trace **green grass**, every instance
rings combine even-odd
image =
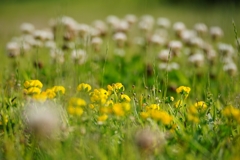
[[[172,5],[155,1],[141,0],[129,1],[125,0],[117,1],[76,0],[70,1],[65,0],[55,1],[19,1],[0,1],[0,96],[0,159],[97,159],[105,160],[110,159],[210,159],[239,159],[240,112],[239,107],[239,73],[232,75],[224,72],[221,53],[218,53],[215,63],[211,64],[207,60],[202,67],[198,68],[188,62],[187,50],[195,50],[185,45],[181,51],[182,55],[172,59],[167,63],[176,62],[181,66],[180,70],[169,71],[159,70],[157,56],[158,52],[167,46],[160,47],[149,44],[140,47],[128,44],[124,48],[127,56],[121,57],[114,55],[116,46],[110,34],[105,37],[99,53],[95,53],[91,46],[78,45],[75,42],[75,48],[86,49],[89,59],[82,65],[74,64],[70,56],[71,50],[65,51],[65,64],[53,63],[47,48],[34,48],[23,56],[12,58],[6,56],[5,46],[12,38],[21,34],[19,28],[22,22],[29,22],[34,24],[36,28],[41,29],[47,28],[49,19],[64,15],[73,17],[77,22],[90,24],[97,19],[105,20],[108,15],[115,15],[122,17],[129,13],[133,13],[139,17],[145,14],[149,14],[155,17],[168,17],[173,22],[182,21],[191,29],[196,22],[203,22],[210,26],[221,26],[224,32],[224,38],[220,41],[231,44],[236,48],[235,41],[240,28],[239,11],[233,6],[204,6],[180,4]],[[30,93],[26,94],[34,84],[24,85],[24,81],[38,78],[43,84],[42,93],[36,96],[43,96],[47,93],[48,100],[44,102],[40,101]],[[82,83],[89,83],[92,88],[90,94],[86,91],[77,91],[77,86]],[[52,86],[63,86],[67,91],[63,94],[54,90]],[[191,88],[190,94],[187,89],[177,94],[176,89],[180,86],[187,86]],[[135,26],[130,32],[129,37],[140,34]],[[239,69],[239,55],[236,50],[234,61]],[[102,123],[98,120],[105,113],[109,118]],[[208,35],[205,39],[217,50],[215,42],[214,44]],[[34,67],[33,62],[41,62],[44,67]],[[170,39],[177,39],[170,28]],[[131,101],[122,98],[123,94],[129,96]],[[56,92],[56,96],[52,100],[49,96]],[[198,101],[204,101],[204,105],[198,105]],[[117,82],[122,83],[124,88],[119,84],[115,86]],[[57,45],[61,46],[62,38]],[[176,106],[179,99],[182,103]],[[80,98],[75,102],[73,98]],[[106,90],[93,90],[102,88]],[[234,20],[234,27],[231,21]],[[107,85],[112,85],[112,89]]]

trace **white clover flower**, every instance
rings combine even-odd
[[[157,22],[157,26],[159,26],[159,27],[167,29],[170,28],[171,24],[170,20],[168,18],[160,17],[159,19],[158,17],[156,24]]]
[[[121,32],[118,32],[114,34],[113,38],[116,43],[118,47],[123,47],[126,41],[127,41],[127,37],[126,34]]]
[[[217,55],[216,51],[214,49],[209,49],[206,53],[208,54],[206,56],[208,60],[212,61],[216,59]]]
[[[162,49],[158,55],[158,59],[164,62],[166,62],[170,59],[168,58],[171,58],[170,50],[166,49],[163,50]],[[169,56],[169,54],[170,54],[170,55]]]
[[[181,48],[182,50],[182,46],[183,46],[181,41],[173,40],[174,41],[170,41],[168,45],[168,46],[171,50],[173,54],[173,56],[178,56],[180,53]]]
[[[190,45],[195,47],[202,48],[204,44],[204,42],[202,38],[198,37],[194,37],[190,39],[189,43]]]
[[[161,70],[168,70],[166,71],[178,70],[180,67],[178,63],[174,62],[169,63],[165,62],[161,62],[160,64],[159,62],[158,68]]]
[[[18,43],[14,41],[7,43],[6,47],[6,51],[8,56],[13,58],[19,55],[20,55],[20,51],[21,49],[19,43]]]
[[[66,31],[70,32],[74,32],[77,31],[78,25],[77,21],[72,18],[73,17],[64,16],[61,18],[61,22],[60,23],[65,27]]]
[[[57,135],[59,135],[60,130],[65,121],[63,118],[64,117],[66,113],[64,111],[61,106],[57,105],[53,102],[49,101],[41,102],[33,101],[29,101],[25,106],[23,114],[23,121],[28,131],[39,138],[56,138]]]
[[[190,44],[191,39],[195,38],[196,36],[196,32],[192,30],[183,30],[180,35],[179,35],[183,42],[187,44]]]
[[[99,51],[101,46],[103,42],[101,38],[99,37],[94,37],[91,41],[91,43],[95,51]]]
[[[129,26],[130,27],[128,22],[124,20],[122,20],[118,22],[115,27],[115,31],[118,32],[127,32],[129,30]]]
[[[166,41],[164,38],[156,34],[155,34],[151,36],[150,41],[152,44],[161,46],[165,45]]]
[[[235,51],[234,50],[233,46],[229,44],[221,43],[218,44],[218,49],[219,53],[223,55],[224,56],[229,57],[233,56]]]
[[[130,26],[136,23],[137,21],[137,17],[133,14],[127,14],[124,19],[127,21]]]
[[[154,21],[155,21],[153,17],[150,15],[145,15],[143,16],[142,16],[140,20],[138,25],[139,25],[140,30],[147,32],[151,31],[154,25]]]
[[[22,23],[20,27],[20,31],[21,30],[23,34],[32,34],[35,29],[34,25],[30,23]]]
[[[193,64],[197,67],[199,67],[203,65],[204,63],[204,55],[200,52],[194,54],[190,56],[189,55],[188,61]]]
[[[78,33],[81,38],[83,38],[87,35],[89,34],[90,29],[89,25],[85,24],[78,24],[77,29]]]
[[[198,34],[199,35],[201,36],[207,33],[208,32],[208,28],[206,24],[202,23],[198,23],[194,25],[194,28]]]
[[[52,40],[54,39],[54,37],[53,33],[47,30],[35,30],[33,34],[34,38],[37,40],[43,41]]]
[[[77,50],[73,50],[71,54],[71,58],[77,63],[81,65],[81,64],[85,63],[87,59],[87,55],[85,50],[79,49]]]
[[[223,34],[224,34],[221,28],[217,26],[212,26],[214,27],[210,27],[210,34],[213,40],[217,40],[221,38],[222,36],[223,38]]]
[[[231,74],[231,76],[236,74],[238,69],[237,68],[236,64],[233,62],[229,62],[231,63],[228,63],[223,66],[223,70],[229,74],[230,76]]]
[[[44,46],[47,48],[51,49],[55,49],[56,47],[56,45],[55,41],[49,40],[45,42]]]
[[[175,22],[173,25],[173,29],[177,36],[180,37],[182,32],[186,29],[186,27],[184,23],[182,22]]]
[[[60,64],[64,63],[65,60],[64,56],[64,52],[60,49],[54,48],[56,49],[51,49],[50,51],[50,55],[53,60],[53,62],[60,63]]]
[[[119,22],[120,20],[117,16],[113,15],[108,15],[110,16],[107,16],[106,20],[107,24],[111,25],[110,26],[110,27],[115,28]]]
[[[107,34],[107,32],[108,28],[104,21],[100,20],[95,20],[93,23],[93,27],[97,30],[99,31],[101,37],[102,36],[103,36]]]

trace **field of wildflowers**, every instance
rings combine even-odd
[[[192,28],[188,26],[180,19],[174,22],[166,16],[154,16],[150,14],[144,14],[140,16],[133,14],[127,14],[121,17],[110,13],[105,19],[98,19],[90,23],[83,22],[72,17],[64,15],[50,18],[49,23],[42,29],[32,23],[24,22],[19,26],[19,34],[13,35],[4,46],[4,61],[0,73],[0,159],[94,159],[143,159],[236,159],[240,159],[240,138],[240,82],[239,78],[240,50],[239,26],[233,20],[231,24],[233,35],[230,39],[223,39],[229,34],[220,26],[197,21]]]

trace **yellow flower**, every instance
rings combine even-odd
[[[37,87],[31,87],[27,89],[24,89],[24,93],[28,95],[39,94],[41,93],[41,89]]]
[[[105,115],[102,115],[98,117],[98,122],[103,122],[107,120],[108,116],[109,115],[103,114]]]
[[[230,106],[225,107],[222,112],[224,116],[229,117],[235,117],[233,118],[238,119],[240,116],[240,110],[236,108],[234,108],[234,107],[230,105]]]
[[[90,99],[92,103],[96,103],[105,104],[107,100],[108,96],[108,92],[104,89],[100,88],[101,89],[94,89],[94,91],[90,93],[90,97],[91,95]]]
[[[188,110],[191,115],[197,115],[198,113],[198,111],[196,107],[194,106],[192,106],[188,108],[190,110]]]
[[[27,89],[31,87],[36,87],[41,89],[43,86],[43,84],[38,80],[27,80],[29,81],[25,81],[24,86],[25,89]]]
[[[0,125],[7,124],[8,120],[8,117],[0,114]]]
[[[51,89],[56,93],[66,94],[65,93],[65,88],[62,86],[55,86]]]
[[[199,118],[198,117],[191,114],[188,114],[187,119],[188,117],[188,120],[195,123],[199,123]]]
[[[191,90],[191,88],[189,87],[183,86],[181,86],[177,88],[176,91],[178,94],[184,95],[185,98],[187,98]]]
[[[75,106],[86,106],[86,101],[80,98],[73,97],[69,100],[69,104]]]
[[[41,94],[44,94],[48,97],[46,98],[52,99],[56,97],[56,92],[55,94],[54,90],[50,89],[48,89]]]
[[[106,114],[108,114],[112,112],[112,109],[109,107],[100,107],[100,112]]]
[[[33,97],[32,98],[38,101],[42,102],[46,101],[47,97],[46,93],[45,95],[44,92],[41,92],[43,93],[33,95]]]
[[[207,106],[204,101],[199,101],[194,104],[194,105],[197,109],[204,110],[208,107]]]
[[[159,110],[160,108],[158,104],[152,104],[146,107],[146,109],[147,111],[152,110]]]
[[[118,116],[124,116],[125,113],[123,107],[121,103],[115,103],[112,108],[114,114]]]
[[[68,108],[68,113],[72,115],[74,115],[81,116],[83,113],[83,109],[80,107],[75,107],[71,105],[69,105]]]
[[[123,89],[124,92],[124,85],[123,87],[122,83],[115,83],[114,85],[113,83],[113,87],[116,91],[117,90]]]
[[[70,105],[69,107],[68,105],[68,113],[72,115],[76,114],[75,113],[75,108],[74,107]]]
[[[174,105],[175,108],[182,107],[182,100],[178,100]]]
[[[89,92],[90,91],[92,87],[88,84],[84,83],[82,83],[78,85],[77,90],[80,91],[85,91]]]
[[[141,112],[140,115],[143,119],[146,119],[150,117],[150,114],[147,112]]]
[[[83,113],[83,109],[80,107],[76,107],[75,109],[75,113],[77,116],[81,116]]]
[[[172,121],[173,117],[172,119],[172,115],[171,117],[167,112],[163,111],[156,110],[152,110],[151,115],[152,118],[156,120],[160,120],[164,125],[169,125]]]
[[[89,108],[93,109],[94,108],[96,107],[92,104],[89,104]]]
[[[120,96],[122,100],[124,100],[128,102],[132,101],[131,100],[128,95],[124,94],[123,94]]]

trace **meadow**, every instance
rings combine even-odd
[[[74,1],[61,0],[41,1],[23,1],[12,0],[0,2],[0,92],[0,159],[48,159],[127,159],[131,160],[138,159],[146,160],[157,159],[240,159],[239,149],[240,119],[240,82],[239,78],[240,60],[240,22],[238,8],[230,5],[170,4],[165,2],[140,0],[130,1],[124,0],[116,2],[108,0],[104,1]]]

